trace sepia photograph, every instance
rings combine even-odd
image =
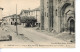
[[[0,0],[0,48],[75,48],[75,42],[76,44],[75,39],[75,0]]]

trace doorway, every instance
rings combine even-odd
[[[72,18],[72,20],[70,20],[70,32],[75,32],[75,22]]]

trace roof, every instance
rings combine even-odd
[[[30,12],[30,10],[24,10],[23,9],[24,13]]]
[[[34,11],[40,11],[40,7],[37,8],[30,10],[31,9],[27,10],[22,10],[20,14],[24,13],[22,12],[26,13]]]
[[[20,17],[20,15],[12,14],[14,15],[11,15],[3,17],[4,18],[8,18],[8,17],[12,18],[16,18],[14,17],[16,16]]]
[[[40,7],[33,9],[33,11],[40,11]]]
[[[29,10],[22,10],[20,14],[22,14],[22,12],[27,13],[31,11]]]
[[[6,16],[2,18],[7,18],[11,16]]]

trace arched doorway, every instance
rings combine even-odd
[[[72,18],[70,21],[70,32],[75,32],[75,22]]]
[[[72,3],[66,3],[61,7],[60,14],[60,32],[64,32],[65,30],[65,26],[67,16],[66,18],[65,16],[65,10],[72,5],[70,4]]]

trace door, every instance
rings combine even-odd
[[[72,19],[70,22],[70,32],[75,32],[75,21]]]

